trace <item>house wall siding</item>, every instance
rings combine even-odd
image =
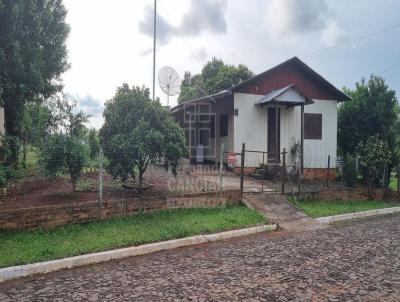
[[[239,115],[234,117],[234,148],[235,152],[240,152],[242,143],[246,143],[246,149],[253,150],[267,151],[268,134],[267,131],[268,120],[267,113],[267,107],[256,106],[255,103],[260,99],[260,95],[238,93],[234,93],[234,108],[238,109]],[[326,168],[329,154],[331,157],[331,168],[336,168],[337,128],[337,101],[325,100],[314,100],[315,104],[305,105],[305,113],[322,113],[322,140],[316,140],[304,139],[304,168]],[[281,112],[280,129],[280,144],[281,152],[285,147],[288,153],[295,142],[300,142],[301,132],[301,110],[299,106],[286,108],[286,106],[279,106]],[[257,167],[262,161],[262,155],[247,153],[245,161],[245,167]]]
[[[234,108],[238,110],[238,116],[234,116],[234,152],[241,153],[242,143],[246,143],[246,149],[257,150],[267,150],[267,112],[265,107],[256,106],[255,103],[261,99],[259,95],[236,93],[234,95]],[[245,157],[245,167],[255,167],[262,163],[262,155],[253,153]]]
[[[303,108],[305,113],[322,113],[322,140],[304,139],[304,168],[326,168],[329,154],[331,158],[330,166],[335,169],[336,165],[337,145],[337,101],[325,100],[314,100],[314,104],[307,105]],[[281,111],[281,148],[285,148],[289,152],[294,143],[299,142],[300,144],[301,130],[300,126],[301,122],[301,107],[293,107]]]
[[[334,168],[336,167],[337,145],[337,101],[325,100],[314,100],[316,103],[305,106],[305,113],[322,113],[322,139],[318,140],[304,139],[304,168],[326,168],[327,166],[328,157],[330,154],[331,160],[330,166]],[[298,115],[300,119],[300,113]]]

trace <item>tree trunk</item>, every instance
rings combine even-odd
[[[143,184],[143,176],[144,172],[141,168],[139,171],[139,187],[142,188]]]
[[[139,176],[138,178],[139,180],[138,193],[142,193],[143,189],[143,176],[144,172],[143,170],[139,168]]]

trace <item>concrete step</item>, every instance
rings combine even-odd
[[[245,203],[250,207],[260,212],[263,216],[267,218],[269,222],[278,224],[281,227],[287,230],[296,231],[300,231],[309,230],[328,227],[327,225],[317,221],[313,218],[308,216],[288,201],[285,196],[278,194],[251,194],[244,196],[243,201]]]

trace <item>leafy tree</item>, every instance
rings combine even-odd
[[[25,105],[34,99],[43,101],[61,89],[60,76],[68,67],[67,60],[66,38],[69,32],[69,26],[65,23],[66,11],[61,0],[0,0],[0,85],[0,103],[5,109],[5,126],[7,135],[14,138],[21,138],[22,133],[21,126]],[[16,163],[18,158],[18,144],[11,142],[8,160]]]
[[[119,87],[113,99],[106,102],[105,109],[103,113],[105,121],[103,126],[100,131],[101,142],[104,150],[105,155],[109,161],[109,170],[114,177],[120,177],[123,181],[127,180],[129,176],[135,177],[135,168],[139,173],[139,187],[143,186],[143,175],[147,168],[148,164],[162,158],[173,161],[174,165],[177,165],[179,159],[187,153],[183,131],[173,119],[170,115],[169,111],[162,107],[159,102],[150,100],[148,88],[134,86],[131,89],[127,84],[123,84],[123,86]]]
[[[384,79],[378,76],[372,75],[367,83],[364,79],[356,83],[356,90],[345,89],[346,93],[350,95],[354,100],[343,103],[339,106],[338,113],[338,143],[340,151],[343,155],[348,153],[355,154],[357,147],[361,142],[365,142],[371,137],[377,135],[387,144],[391,154],[389,172],[392,166],[397,164],[399,159],[398,149],[399,145],[400,124],[399,113],[399,105],[396,98],[395,92],[389,88]]]
[[[91,159],[95,159],[98,155],[100,150],[100,142],[97,131],[93,128],[89,130],[87,136],[90,149],[90,157]]]
[[[227,89],[253,76],[253,72],[248,69],[247,66],[241,64],[237,66],[225,64],[222,60],[214,57],[211,61],[207,62],[203,68],[201,73],[193,76],[189,72],[185,72],[181,87],[181,92],[178,98],[178,102],[183,102],[210,94],[216,93],[222,90]]]
[[[380,139],[378,135],[369,137],[365,142],[360,142],[357,147],[357,154],[360,158],[360,165],[363,169],[367,182],[370,186],[373,184],[379,184],[385,171],[387,167],[390,162],[391,153],[389,149],[388,144],[384,140]],[[384,182],[382,185],[386,185]]]
[[[87,122],[87,116],[81,112],[74,114],[73,111],[73,106],[66,104],[66,119],[62,127],[64,131],[49,133],[40,148],[41,154],[40,162],[46,175],[51,176],[56,176],[61,174],[66,170],[69,174],[73,189],[75,192],[77,182],[86,163],[90,152],[85,136],[86,129],[83,123]]]
[[[184,75],[184,78],[181,85],[181,91],[179,96],[178,99],[179,102],[184,101],[195,99],[206,95],[207,94],[201,74],[199,74],[192,76],[190,72],[186,71]]]

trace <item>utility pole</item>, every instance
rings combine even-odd
[[[153,102],[155,99],[155,71],[156,53],[156,18],[157,2],[158,1],[154,0],[154,18],[153,39],[153,85],[152,90]]]

